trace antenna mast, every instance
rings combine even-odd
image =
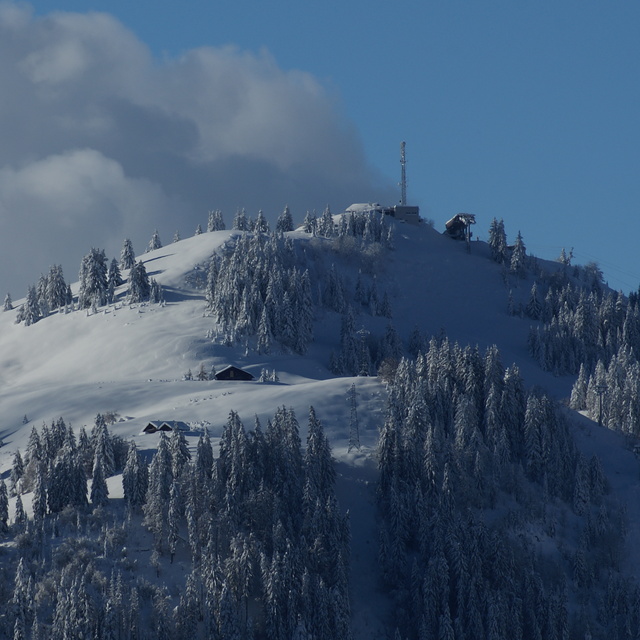
[[[403,140],[400,145],[400,153],[401,175],[401,180],[400,184],[401,188],[401,194],[400,205],[405,206],[406,204],[406,164],[405,147],[405,143]]]

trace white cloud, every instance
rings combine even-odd
[[[82,255],[94,244],[116,253],[124,237],[131,237],[140,253],[156,226],[167,240],[176,228],[185,236],[206,219],[208,209],[221,207],[229,223],[239,205],[254,215],[259,207],[273,217],[288,203],[299,220],[307,209],[331,204],[336,208],[354,201],[384,198],[368,167],[355,128],[342,117],[337,99],[307,72],[281,70],[268,52],[253,54],[230,47],[196,49],[175,60],[158,62],[132,33],[110,15],[58,13],[35,19],[27,5],[0,2],[0,84],[3,88],[0,115],[0,288],[12,287],[14,299],[53,262],[62,262],[71,279]]]

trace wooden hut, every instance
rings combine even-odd
[[[247,381],[255,379],[252,374],[233,365],[229,365],[215,374],[215,380],[234,381]]]

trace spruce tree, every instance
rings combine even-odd
[[[164,535],[166,528],[166,518],[170,496],[171,484],[173,480],[172,472],[171,455],[169,449],[169,444],[164,432],[160,432],[160,438],[157,450],[153,457],[149,470],[149,480],[144,508],[145,518],[145,524],[153,534],[156,551],[161,551],[163,547]]]
[[[170,442],[170,448],[172,471],[173,478],[177,480],[180,479],[184,469],[191,459],[191,455],[188,446],[184,433],[176,426],[171,433]]]
[[[19,321],[24,321],[25,326],[29,326],[36,323],[42,318],[41,309],[38,299],[36,289],[34,286],[29,286],[26,298],[26,301],[21,310],[23,312],[19,314]]]
[[[142,261],[138,261],[132,267],[129,278],[129,296],[130,302],[135,303],[143,302],[149,300],[151,289],[149,278],[145,267]]]
[[[510,272],[522,278],[526,275],[526,249],[520,231],[518,232],[511,256],[510,265]]]
[[[249,226],[245,210],[243,209],[238,209],[234,218],[233,225],[232,229],[242,231],[248,231]]]
[[[82,261],[79,276],[80,287],[79,292],[79,303],[81,308],[87,308],[93,306],[101,306],[105,304],[107,297],[108,286],[107,275],[108,270],[104,250],[92,248],[84,257]]]
[[[173,563],[177,547],[180,523],[183,510],[181,502],[180,487],[179,483],[174,481],[171,486],[168,510],[168,518],[167,522],[168,534],[168,544],[170,556],[170,562]]]
[[[127,506],[134,509],[143,505],[145,501],[148,484],[148,473],[147,468],[141,458],[134,441],[132,440],[129,445],[126,463],[123,472],[123,483],[124,499]]]
[[[8,530],[8,499],[7,488],[4,479],[0,478],[0,533],[6,533]]]
[[[9,490],[11,495],[16,495],[19,491],[20,482],[25,472],[23,460],[19,450],[16,450],[13,458],[10,476],[10,483]]]
[[[254,230],[257,233],[269,233],[270,229],[269,230],[269,225],[266,219],[262,210],[259,210],[255,223]]]
[[[130,239],[124,239],[123,245],[120,256],[120,268],[123,270],[127,270],[131,268],[135,264],[135,260],[136,256]]]
[[[503,220],[498,221],[493,217],[489,230],[488,244],[489,244],[492,259],[501,264],[505,262],[507,255],[507,243]]]
[[[148,251],[152,251],[163,247],[158,232],[157,228],[152,235],[151,239],[150,239],[148,247]]]
[[[92,484],[91,486],[90,501],[94,507],[105,507],[109,502],[108,494],[109,495],[107,484],[106,482],[102,459],[98,457],[93,466]]]
[[[291,214],[288,206],[285,206],[284,210],[278,217],[276,225],[276,231],[283,233],[293,231],[293,222]]]

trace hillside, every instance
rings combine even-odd
[[[332,449],[337,475],[335,489],[341,513],[349,512],[351,532],[349,597],[353,638],[394,637],[393,600],[379,575],[376,499],[378,439],[387,415],[388,387],[376,376],[339,376],[331,372],[332,353],[340,349],[345,314],[331,309],[324,287],[337,271],[349,303],[353,306],[354,340],[368,343],[374,356],[391,323],[406,349],[417,326],[426,346],[432,336],[446,337],[451,344],[478,346],[481,354],[496,344],[503,366],[517,365],[525,387],[537,386],[557,400],[568,399],[575,376],[558,377],[543,371],[528,353],[527,341],[532,320],[508,314],[508,292],[518,304],[526,305],[535,276],[532,269],[524,279],[508,274],[492,259],[487,244],[475,241],[467,254],[464,244],[448,239],[430,227],[398,224],[394,228],[392,246],[360,245],[356,239],[314,238],[300,230],[287,233],[289,268],[311,272],[311,294],[314,301],[313,340],[298,353],[273,342],[268,353],[258,353],[254,336],[239,337],[233,345],[206,305],[206,280],[212,256],[226,256],[242,239],[239,231],[206,232],[139,256],[149,274],[164,288],[163,304],[127,302],[128,282],[120,286],[112,303],[95,308],[59,310],[29,326],[15,323],[17,310],[0,313],[0,405],[4,410],[0,426],[0,471],[8,483],[16,450],[26,453],[32,431],[61,417],[77,434],[82,426],[91,431],[97,414],[113,413],[118,418],[108,427],[112,435],[134,444],[149,462],[159,445],[160,436],[141,433],[151,420],[178,420],[190,425],[185,439],[194,458],[206,426],[216,455],[231,412],[236,412],[248,433],[257,417],[263,429],[284,406],[298,417],[301,443],[306,443],[308,407],[313,406]],[[636,506],[637,464],[622,438],[577,415],[569,428],[586,459],[597,453],[612,488],[609,503],[625,506],[629,532],[623,561],[614,562],[640,574],[640,560],[632,537],[640,528],[640,507]],[[547,544],[557,547],[551,556],[573,555],[578,544],[580,518],[567,514],[559,495],[551,507],[564,533],[558,541],[550,535]],[[171,607],[177,606],[190,566],[188,550],[178,551],[179,564],[164,567],[162,580],[168,587]],[[184,379],[186,372],[219,370],[232,363],[255,375],[251,382]],[[358,279],[388,298],[392,318],[370,312],[371,305],[353,302]],[[504,497],[486,509],[488,521],[501,519],[516,506],[507,504],[515,498],[505,489]],[[111,509],[122,509],[122,470],[108,479]],[[141,549],[136,556],[141,567],[150,562],[148,533],[132,537]],[[349,392],[354,384],[360,448],[349,447],[354,421]],[[520,532],[532,540],[546,527],[534,520]],[[560,265],[538,261],[535,270],[554,274]],[[535,478],[527,477],[520,490],[535,496]],[[2,551],[15,562],[17,551],[8,537]],[[277,372],[277,381],[259,382],[262,370]],[[31,492],[22,496],[27,512],[31,513]],[[572,599],[569,606],[572,618],[577,614],[578,602]],[[140,574],[155,583],[152,571],[141,569]],[[9,510],[12,520],[17,498],[12,497]],[[616,518],[613,506],[607,517]],[[572,621],[572,634],[580,626]],[[78,283],[71,288],[77,297]]]

